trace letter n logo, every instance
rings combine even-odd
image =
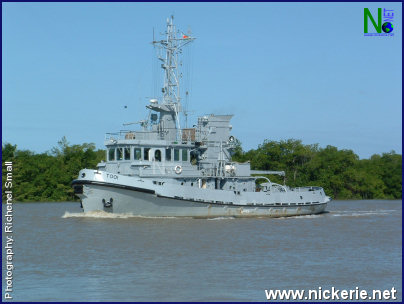
[[[369,21],[369,18],[372,23],[377,32],[377,33],[381,33],[382,29],[382,9],[380,8],[378,8],[378,21],[377,25],[373,17],[368,8],[364,8],[364,33],[368,33],[368,19]]]

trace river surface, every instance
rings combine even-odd
[[[83,214],[78,203],[13,203],[14,270],[13,275],[13,300],[18,301],[266,301],[265,289],[327,289],[333,286],[338,289],[352,289],[356,287],[367,290],[396,288],[399,301],[402,297],[402,201],[375,200],[371,201],[333,201],[326,209],[330,212],[319,215],[274,219],[266,218],[244,219],[137,218],[123,215],[110,217],[104,214]],[[4,296],[5,235],[3,227],[3,300]]]

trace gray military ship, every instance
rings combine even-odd
[[[230,121],[233,115],[205,115],[197,118],[197,124],[190,128],[181,128],[180,117],[183,113],[181,102],[179,60],[183,48],[196,38],[176,30],[172,17],[167,20],[167,28],[163,40],[153,40],[152,44],[160,50],[158,58],[164,73],[164,83],[161,97],[154,99],[145,107],[149,109],[148,119],[140,122],[141,129],[136,131],[128,130],[106,134],[105,142],[106,150],[106,161],[98,164],[96,169],[82,169],[77,179],[72,182],[74,192],[80,199],[84,212],[101,211],[151,217],[219,217],[223,216],[242,217],[262,216],[267,217],[278,217],[317,214],[324,211],[330,199],[321,187],[304,187],[292,188],[272,182],[265,175],[277,174],[284,176],[284,171],[259,171],[251,170],[250,163],[233,162],[231,156],[236,146],[235,138],[230,134],[231,128]],[[266,181],[257,186],[257,179]]]

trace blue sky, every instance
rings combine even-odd
[[[300,139],[306,144],[332,145],[342,149],[351,149],[362,158],[393,150],[402,154],[402,3],[150,3],[2,3],[2,142],[17,144],[18,148],[42,152],[49,150],[65,135],[71,144],[91,142],[103,149],[104,133],[124,129],[122,123],[143,120],[147,114],[145,107],[157,90],[155,51],[151,44],[153,27],[156,33],[163,31],[167,17],[174,13],[176,26],[186,32],[189,28],[197,39],[190,49],[184,52],[186,65],[184,82],[190,91],[189,109],[193,114],[189,119],[191,125],[199,114],[234,114],[232,134],[241,141],[245,150],[255,148],[266,139],[279,140],[291,138]],[[363,37],[363,9],[367,6],[376,17],[378,7],[394,9],[394,37]]]

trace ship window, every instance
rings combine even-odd
[[[174,161],[179,161],[179,149],[174,149]]]
[[[155,161],[161,162],[161,152],[158,148],[155,152]]]
[[[186,149],[182,149],[182,161],[187,161],[188,158],[188,154]]]
[[[123,148],[117,148],[117,160],[122,160],[123,158]]]
[[[144,148],[144,152],[143,159],[145,160],[149,160],[149,152],[150,148]]]
[[[190,155],[190,161],[192,165],[196,165],[197,161],[197,155],[196,157],[195,153],[191,152]]]
[[[115,148],[110,148],[108,151],[108,160],[110,161],[114,161],[115,159]]]
[[[171,149],[166,149],[166,159],[167,161],[171,161]]]
[[[141,148],[134,148],[134,159],[136,160],[140,160],[141,158]]]
[[[130,160],[130,149],[129,147],[125,147],[124,150],[124,159],[126,160]]]

